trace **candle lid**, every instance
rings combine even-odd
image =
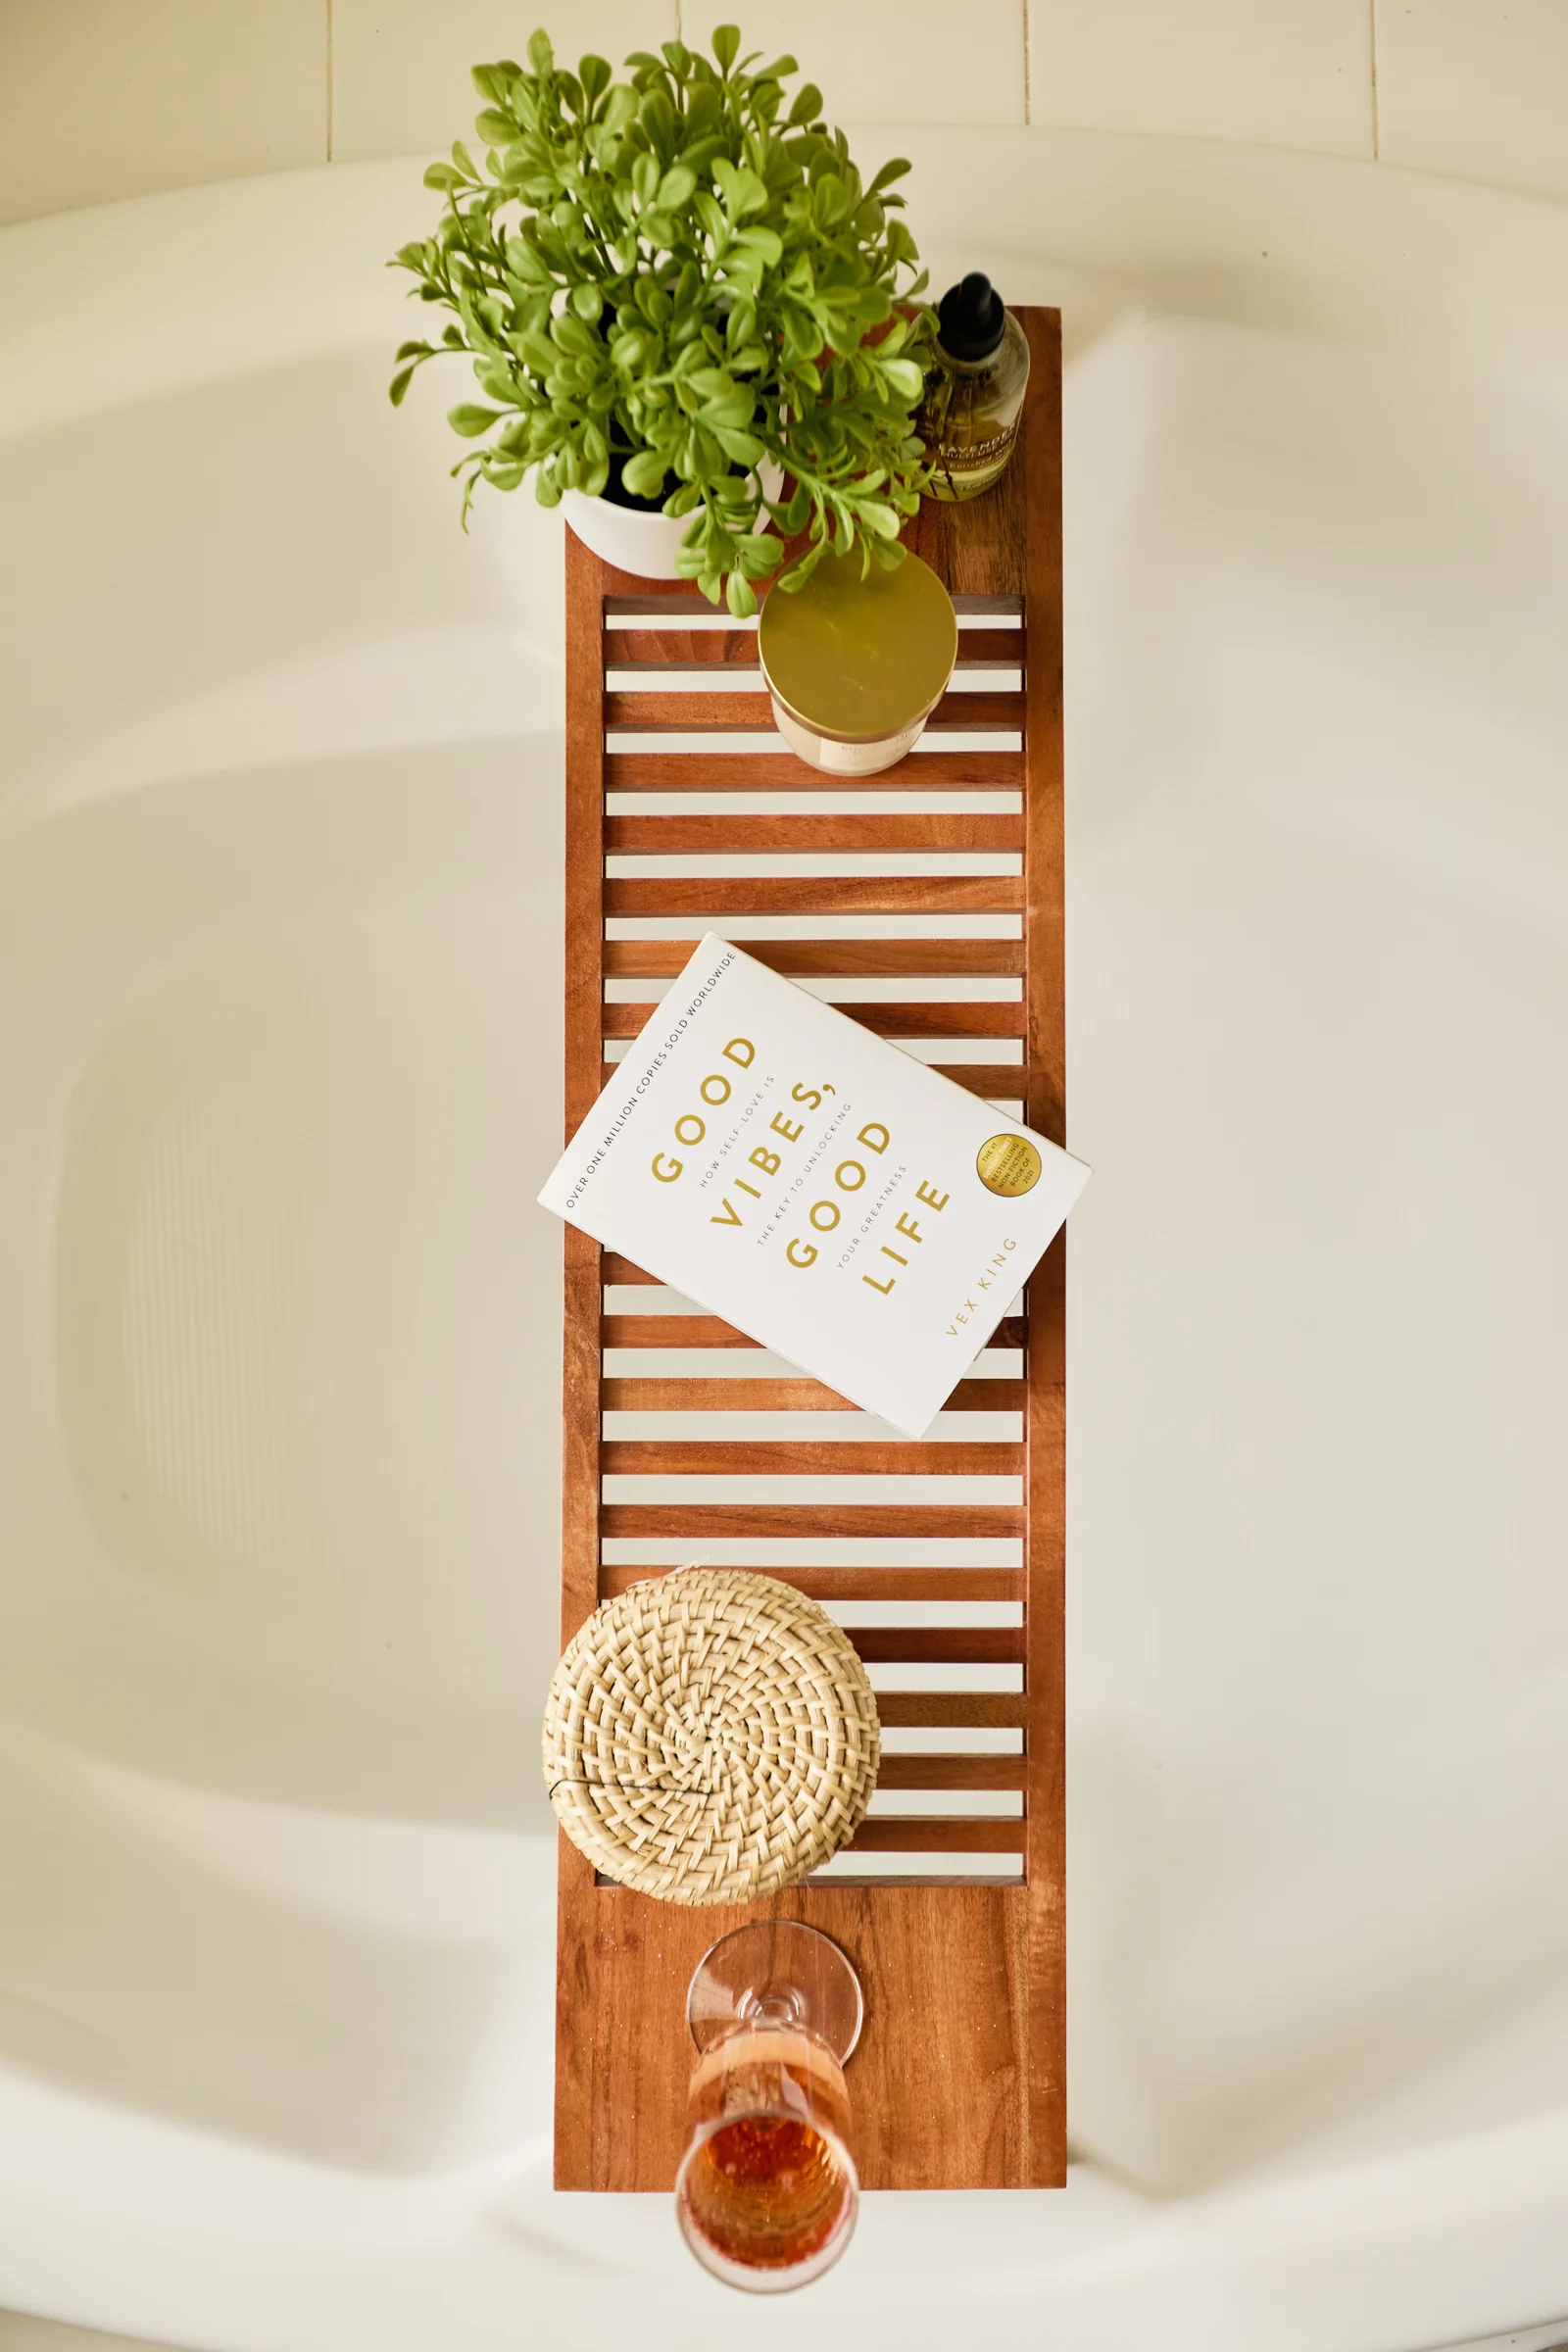
[[[811,729],[847,741],[877,741],[915,725],[941,697],[951,675],[957,652],[957,626],[952,600],[936,573],[910,554],[892,571],[873,565],[862,580],[859,554],[827,554],[798,592],[769,591],[759,623],[759,655],[767,683],[789,711]]]

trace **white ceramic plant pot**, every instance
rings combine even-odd
[[[589,497],[578,490],[564,490],[561,504],[568,524],[583,543],[606,563],[625,572],[649,579],[675,580],[681,577],[675,559],[691,516],[669,517],[661,513],[625,508],[601,497]],[[764,494],[775,499],[782,483],[781,470],[769,462],[760,468]]]
[[[675,559],[690,517],[671,518],[661,513],[624,508],[601,497],[590,497],[573,488],[563,491],[562,505],[566,520],[579,539],[604,562],[632,575],[659,580],[676,580],[679,576]]]

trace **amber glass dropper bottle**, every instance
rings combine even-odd
[[[951,502],[971,499],[991,487],[1004,471],[1013,449],[1029,372],[1030,353],[1023,330],[983,272],[972,272],[946,293],[939,306],[937,339],[915,426],[925,447],[932,495]]]

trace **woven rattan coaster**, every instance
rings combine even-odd
[[[543,1732],[544,1770],[561,1826],[600,1872],[644,1893],[682,1904],[713,1904],[761,1897],[798,1883],[839,1849],[860,1825],[876,1779],[880,1748],[878,1714],[865,1671],[849,1639],[818,1604],[773,1579],[734,1571],[690,1569],[643,1584],[601,1605],[566,1648],[553,1680]]]

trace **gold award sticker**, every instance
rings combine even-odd
[[[1014,1134],[999,1134],[987,1140],[978,1152],[976,1165],[981,1182],[994,1194],[1011,1199],[1025,1194],[1037,1183],[1042,1171],[1041,1154],[1028,1137]]]

